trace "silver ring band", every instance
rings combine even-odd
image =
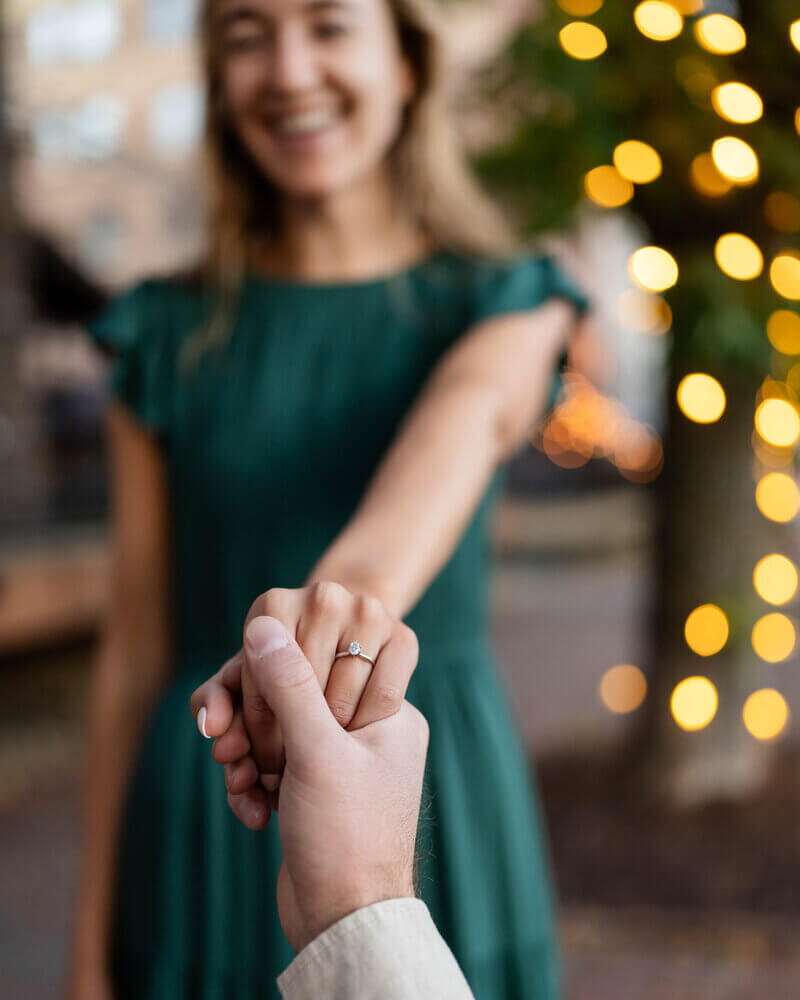
[[[351,641],[347,650],[337,652],[334,657],[334,660],[343,657],[353,656],[354,657],[358,657],[368,662],[373,666],[375,665],[375,660],[363,652],[360,643],[357,641]]]

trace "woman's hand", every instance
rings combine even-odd
[[[409,627],[392,617],[377,598],[354,594],[338,583],[324,580],[299,589],[274,588],[259,597],[251,607],[244,629],[253,618],[266,615],[278,619],[296,640],[313,667],[333,715],[344,728],[353,731],[399,712],[418,657],[417,638]],[[203,734],[215,740],[211,757],[224,766],[230,806],[245,825],[254,830],[266,825],[285,760],[281,732],[267,703],[241,676],[243,655],[241,651],[192,694],[191,707]],[[355,639],[365,653],[375,660],[375,666],[354,655],[333,659]],[[252,741],[249,732],[259,735]]]

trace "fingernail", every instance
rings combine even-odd
[[[287,632],[280,620],[267,616],[262,616],[251,621],[246,630],[245,640],[252,653],[257,656],[263,656],[288,645],[290,640]]]
[[[268,792],[276,791],[280,785],[281,780],[281,776],[277,774],[262,774],[259,779],[262,786]]]
[[[198,711],[197,722],[198,728],[201,733],[206,739],[210,739],[210,738],[206,730],[206,723],[207,711],[205,705]]]

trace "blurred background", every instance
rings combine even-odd
[[[800,996],[800,836],[800,730],[791,727],[800,699],[796,637],[798,562],[796,445],[800,432],[800,13],[795,0],[646,0],[495,0],[449,6],[454,106],[478,171],[528,233],[552,248],[594,301],[593,334],[578,360],[584,375],[566,373],[561,398],[517,456],[494,526],[493,630],[519,726],[539,769],[561,902],[561,930],[571,998],[785,998]],[[196,0],[2,0],[0,80],[0,620],[0,970],[7,997],[56,997],[64,974],[76,865],[85,694],[92,653],[108,602],[107,489],[103,438],[104,362],[90,347],[82,326],[110,295],[142,275],[174,271],[200,253],[205,229],[200,147],[205,102],[193,42]]]

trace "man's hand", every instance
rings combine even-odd
[[[258,692],[275,717],[284,737],[286,763],[279,793],[279,820],[284,859],[278,877],[278,907],[280,922],[290,943],[298,951],[333,923],[357,909],[381,900],[414,895],[413,877],[414,850],[429,730],[423,716],[406,701],[394,715],[349,733],[334,718],[321,689],[314,668],[280,621],[268,616],[251,619],[245,631],[242,685]],[[257,787],[248,794],[265,795]]]

